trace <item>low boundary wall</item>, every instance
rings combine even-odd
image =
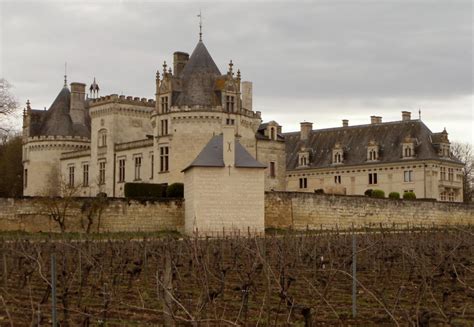
[[[348,228],[352,226],[385,225],[437,225],[474,224],[474,205],[418,200],[414,201],[381,199],[353,196],[327,195],[297,192],[266,192],[265,197],[265,228],[292,228],[296,230],[313,229]],[[184,199],[159,199],[148,201],[143,201],[120,198],[108,198],[104,200],[100,218],[96,211],[92,217],[91,232],[150,232],[167,230],[183,232],[184,226]],[[51,217],[51,210],[45,205],[44,198],[0,198],[0,231],[60,232],[59,226]],[[98,198],[75,198],[70,200],[65,222],[67,232],[84,232],[88,222],[87,217],[91,215],[90,206]]]
[[[333,228],[337,226],[341,228],[349,228],[353,225],[358,226],[378,225],[381,223],[385,225],[434,225],[474,224],[474,205],[470,204],[440,202],[425,200],[401,200],[381,199],[359,196],[350,196],[330,195],[296,192],[267,192],[265,198],[265,220],[267,228],[293,228],[297,230],[307,229]]]

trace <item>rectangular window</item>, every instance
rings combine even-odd
[[[168,135],[168,120],[162,120],[161,123],[161,134],[164,135]]]
[[[154,155],[152,152],[150,155],[150,161],[151,169],[150,174],[151,172],[150,179],[153,179],[154,175]]]
[[[226,111],[229,112],[234,112],[234,96],[226,96]]]
[[[28,182],[28,169],[24,169],[24,181],[23,179],[24,184],[24,188],[27,188]]]
[[[454,177],[453,179],[454,174],[453,173],[454,169],[452,168],[448,168],[448,181],[453,181]]]
[[[235,125],[235,120],[233,119],[226,119],[226,125]]]
[[[448,195],[448,201],[450,202],[454,202],[455,196],[454,192],[449,192]]]
[[[444,167],[440,167],[440,180],[442,181],[446,180],[446,168]]]
[[[377,184],[377,173],[369,173],[368,178],[369,176],[369,184],[373,185],[376,184]]]
[[[409,170],[411,171],[404,171],[404,182],[412,182],[413,180],[413,171]]]
[[[74,182],[74,177],[75,167],[73,166],[71,166],[67,169],[69,169],[69,181],[68,186],[71,188],[73,188],[75,183]]]
[[[161,98],[161,105],[162,113],[166,113],[169,112],[168,96],[164,96],[162,97]]]
[[[141,156],[137,156],[136,158],[135,156],[135,180],[139,180],[141,179],[140,174],[141,166],[142,162],[142,158]]]
[[[270,162],[270,176],[271,178],[275,178],[276,174],[275,173],[275,162]]]
[[[119,159],[119,173],[118,182],[125,182],[125,168],[126,160],[124,159]]]
[[[105,173],[106,163],[105,161],[101,161],[100,163],[99,161],[99,184],[101,185],[105,184]]]
[[[160,172],[167,172],[169,169],[169,147],[165,146],[164,147],[160,147]]]
[[[87,187],[88,186],[89,176],[89,166],[88,164],[84,164],[83,167],[83,181],[82,183],[83,187]]]
[[[306,189],[307,187],[307,178],[301,178],[300,177],[299,182],[300,189]]]
[[[334,175],[334,180],[336,184],[341,184],[341,177],[340,175],[336,175],[335,177]]]
[[[447,200],[447,196],[446,192],[441,192],[440,195],[440,199],[441,201],[445,201]]]

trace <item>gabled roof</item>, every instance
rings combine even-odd
[[[217,66],[208,51],[203,42],[199,41],[192,54],[179,76],[183,83],[182,91],[176,99],[176,104],[182,106],[186,105],[189,106],[199,105],[206,106],[211,106],[215,105],[217,101],[215,92],[214,91],[215,81],[221,74]]]
[[[222,134],[214,136],[201,151],[191,164],[183,170],[183,172],[193,167],[225,167],[223,155],[223,136]],[[250,153],[237,141],[235,143],[235,167],[240,168],[266,168],[266,166],[254,159]]]
[[[430,138],[433,134],[421,120],[410,120],[384,123],[314,130],[310,134],[309,138],[304,141],[300,141],[300,132],[284,133],[287,158],[287,169],[291,170],[297,168],[298,158],[298,153],[303,146],[310,151],[310,168],[332,167],[332,151],[336,143],[340,143],[344,150],[343,159],[343,164],[337,166],[367,164],[367,146],[373,139],[379,144],[379,163],[408,161],[402,158],[402,142],[408,135],[415,140],[415,159],[419,160],[436,159],[448,160],[459,164],[456,158],[440,158]]]

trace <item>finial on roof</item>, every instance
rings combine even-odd
[[[67,62],[65,62],[65,67],[64,82],[64,87],[67,87]]]
[[[419,114],[419,120],[421,120],[421,107],[418,112]]]
[[[241,79],[241,74],[240,69],[238,69],[237,74],[237,79]]]
[[[96,79],[94,76],[93,82],[90,87],[90,92],[91,98],[97,98],[99,95],[99,90],[100,90],[99,86],[96,81]]]
[[[202,41],[202,18],[201,9],[198,16],[197,14],[197,17],[199,17],[199,30],[200,28],[199,37],[199,41]]]
[[[168,73],[171,74],[172,74],[172,71],[171,66],[168,70]]]
[[[157,70],[156,75],[156,81],[159,81],[160,79],[160,74],[159,70]]]
[[[229,72],[228,70],[229,75],[233,75],[233,64],[232,60],[230,60],[229,67]]]
[[[163,75],[166,75],[167,71],[167,66],[166,61],[164,61],[163,68]]]
[[[29,111],[31,109],[30,102],[29,98],[26,103],[26,107]]]

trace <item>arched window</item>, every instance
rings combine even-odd
[[[341,163],[342,161],[342,157],[340,153],[338,151],[334,156],[334,163]]]
[[[411,149],[410,147],[406,147],[405,150],[405,157],[409,157],[413,156],[411,154]]]

